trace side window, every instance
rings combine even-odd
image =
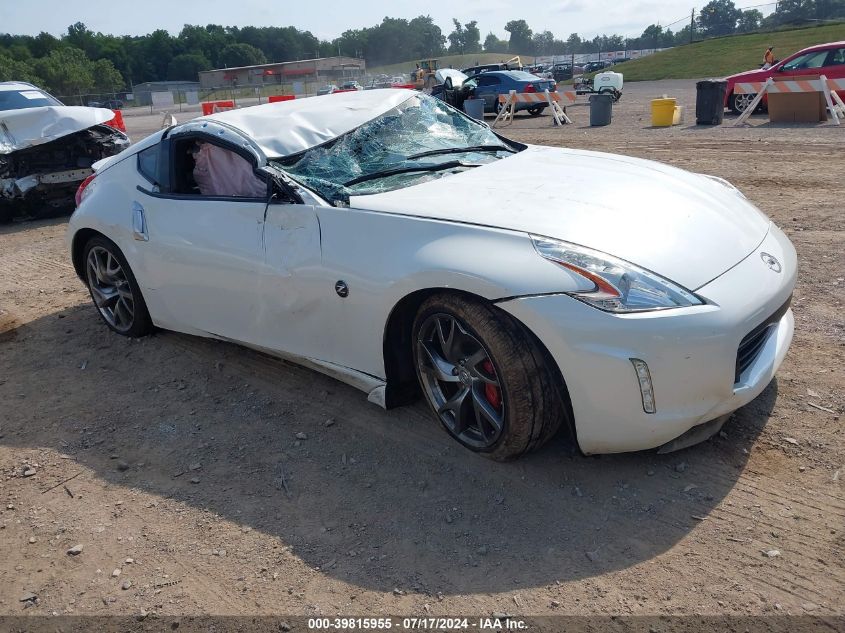
[[[845,64],[845,48],[839,48],[832,51],[825,66],[836,66]]]
[[[138,153],[138,170],[140,174],[152,184],[158,184],[158,158],[160,149],[158,143]]]
[[[810,69],[822,67],[829,54],[829,51],[820,51],[803,55],[784,65],[783,70],[793,70]]]
[[[497,77],[483,74],[479,76],[478,75],[477,80],[478,86],[491,86],[498,85],[499,81]]]
[[[200,137],[181,139],[172,144],[173,180],[172,193],[201,196],[248,198],[266,198],[268,194],[268,182],[256,174],[252,163],[243,156],[232,149],[206,141]]]

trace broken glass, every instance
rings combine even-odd
[[[398,189],[505,158],[521,148],[501,139],[487,127],[439,100],[421,93],[411,97],[395,108],[330,142],[273,162],[295,180],[316,191],[331,203],[348,202],[350,196],[371,194]]]

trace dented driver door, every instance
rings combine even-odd
[[[268,208],[264,231],[264,274],[262,282],[258,329],[262,347],[303,356],[312,356],[315,350],[314,343],[308,324],[314,321],[312,314],[321,308],[326,298],[326,273],[322,267],[319,221],[316,208],[309,204],[287,203],[272,203]]]

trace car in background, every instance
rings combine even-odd
[[[776,63],[768,69],[757,69],[735,74],[726,78],[727,82],[725,105],[736,113],[743,113],[755,98],[757,94],[736,94],[734,88],[736,83],[753,82],[765,82],[768,78],[785,79],[824,75],[829,79],[845,79],[845,41],[838,41],[814,46],[803,49]],[[845,99],[845,89],[836,90],[841,98]],[[765,94],[759,107],[766,107],[767,99]]]
[[[488,72],[514,70],[519,71],[523,70],[523,66],[519,57],[515,57],[505,62],[478,65],[463,69],[461,72],[471,78],[477,75]]]
[[[772,380],[791,343],[795,323],[789,303],[797,276],[796,251],[785,234],[728,181],[633,157],[513,142],[463,113],[418,90],[386,89],[261,105],[218,113],[156,132],[121,155],[104,160],[83,189],[67,230],[68,258],[90,294],[94,313],[116,334],[138,338],[158,327],[247,345],[297,362],[361,389],[370,402],[389,409],[423,397],[449,436],[469,450],[500,460],[516,458],[545,444],[561,427],[584,453],[680,449],[717,434],[732,412],[758,397]],[[197,189],[192,148],[214,146],[212,154],[241,176],[212,193]],[[303,392],[301,406],[308,406],[313,393]],[[103,393],[116,393],[117,383],[105,386]]]
[[[357,80],[352,80],[344,82],[340,85],[337,91],[347,91],[358,90],[356,91],[364,90],[363,86],[359,84]]]
[[[557,81],[564,81],[573,78],[574,73],[573,70],[573,65],[570,63],[558,63],[553,66],[552,69],[553,78]]]
[[[470,78],[475,82],[474,97],[484,99],[485,103],[485,112],[493,112],[498,114],[502,110],[502,105],[499,100],[499,95],[508,95],[511,90],[521,93],[541,93],[546,90],[553,92],[557,89],[554,80],[543,79],[523,71],[489,71]],[[517,103],[516,111],[526,110],[532,116],[540,115],[548,104]]]
[[[540,65],[538,66],[534,66],[527,69],[527,73],[528,72],[542,79],[554,79],[552,70],[552,66],[548,65]]]
[[[591,62],[587,62],[583,67],[583,72],[584,74],[596,72],[600,71],[612,65],[610,61],[593,61]]]
[[[95,162],[118,153],[130,145],[126,134],[105,124],[115,118],[110,109],[65,105],[48,93],[31,84],[22,82],[0,82],[0,221],[29,217],[48,217],[74,208],[74,194],[82,182],[94,173],[92,167]]]
[[[106,108],[114,110],[122,109],[124,105],[123,102],[117,99],[109,99],[104,101],[91,101],[87,103],[88,107],[95,107]]]

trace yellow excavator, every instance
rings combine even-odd
[[[411,74],[412,81],[419,90],[423,90],[430,92],[436,83],[435,73],[438,71],[438,59],[425,59],[417,62],[416,67]]]

